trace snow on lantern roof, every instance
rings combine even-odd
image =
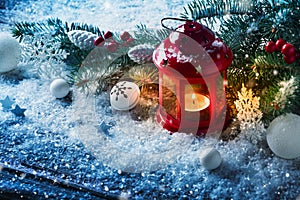
[[[203,25],[193,21],[186,21],[186,23],[180,26],[174,31],[158,46],[153,55],[153,61],[160,70],[165,71],[170,71],[175,70],[183,75],[183,76],[191,78],[200,78],[204,76],[208,76],[226,70],[233,60],[233,54],[230,48],[225,45],[221,39],[217,38],[213,32],[210,29]]]

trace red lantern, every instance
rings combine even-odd
[[[202,136],[208,132],[212,133],[221,131],[228,118],[226,103],[226,95],[225,90],[227,82],[226,77],[226,70],[233,60],[233,55],[231,50],[223,43],[221,39],[217,38],[213,32],[205,26],[193,21],[186,21],[185,24],[181,25],[166,38],[157,48],[154,52],[153,57],[154,62],[159,70],[159,108],[157,112],[157,120],[164,128],[173,132],[187,132]]]

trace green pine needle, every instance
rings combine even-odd
[[[137,30],[135,31],[134,32],[134,37],[137,41],[137,44],[153,44],[154,46],[159,44],[165,39],[169,36],[171,31],[166,29],[150,29],[145,26],[147,25],[139,24],[141,25],[136,25]]]

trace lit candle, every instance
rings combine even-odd
[[[204,95],[197,93],[189,93],[185,94],[185,111],[191,112],[195,112],[200,111],[205,109],[210,105],[210,101],[209,98]]]
[[[196,95],[193,93],[192,96],[193,104],[195,104]]]

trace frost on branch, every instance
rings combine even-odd
[[[289,81],[282,81],[277,84],[281,87],[280,88],[279,90],[276,94],[273,102],[274,104],[280,106],[278,107],[284,109],[289,102],[288,99],[289,97],[293,97],[295,96],[295,92],[297,88],[298,83],[297,82],[295,78],[295,77],[292,76]]]
[[[252,89],[247,90],[243,83],[240,93],[239,91],[238,93],[238,97],[239,99],[234,102],[237,110],[238,111],[237,118],[240,123],[241,131],[241,133],[245,135],[251,142],[256,143],[262,138],[262,134],[260,133],[264,132],[264,126],[261,120],[263,115],[261,110],[259,109],[260,101],[259,103],[260,97],[255,97],[252,91]]]

